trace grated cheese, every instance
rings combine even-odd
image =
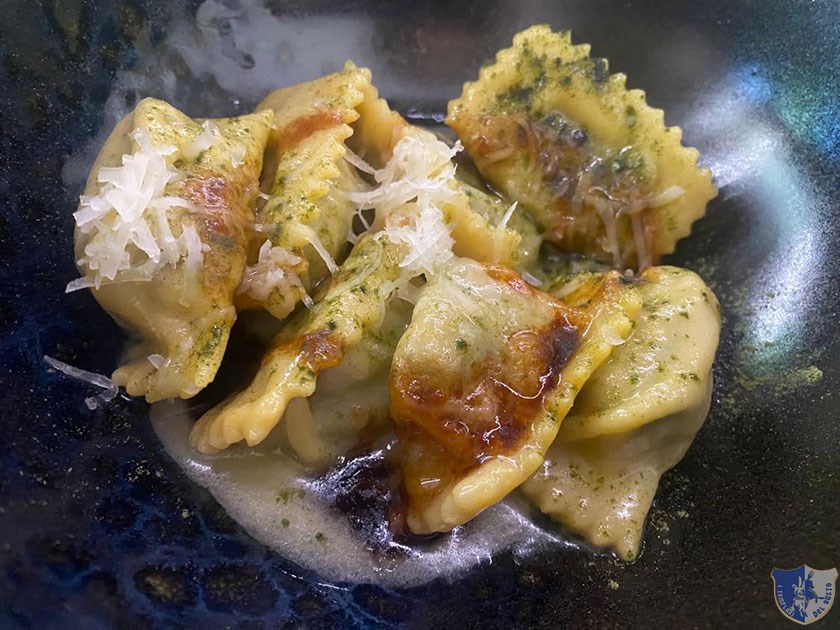
[[[514,202],[507,210],[497,225],[493,237],[493,258],[494,262],[499,262],[500,258],[501,260],[503,239],[507,225],[517,207],[518,202]]]
[[[294,289],[301,293],[301,298],[307,306],[311,306],[311,300],[305,290],[298,274],[294,269],[304,262],[302,258],[281,247],[273,247],[270,240],[266,240],[260,248],[256,265],[246,267],[243,279],[238,289],[238,293],[246,294],[260,301],[266,300],[273,290],[278,289],[284,293]]]
[[[114,381],[103,375],[87,371],[70,365],[47,355],[43,355],[43,359],[50,367],[76,380],[91,384],[104,390],[103,392],[94,397],[89,397],[85,399],[86,406],[91,410],[98,408],[100,403],[107,403],[114,399],[119,393],[119,388]]]
[[[587,201],[594,207],[605,228],[605,236],[601,243],[602,248],[613,256],[613,266],[619,268],[622,264],[622,258],[617,233],[617,221],[619,214],[619,210],[615,208],[611,201],[592,195],[587,197]]]
[[[677,185],[673,185],[657,195],[651,198],[648,202],[648,207],[657,208],[665,205],[681,197],[685,194],[685,189]]]
[[[234,169],[239,168],[243,164],[244,164],[246,152],[244,145],[238,145],[232,149],[231,154],[231,164]]]
[[[159,370],[168,365],[170,360],[159,354],[152,354],[147,357],[147,359],[155,368]]]
[[[313,229],[308,226],[300,224],[296,227],[300,232],[301,236],[308,242],[322,259],[327,267],[330,273],[334,275],[338,271],[338,267],[333,258]]]
[[[399,265],[411,275],[433,275],[454,256],[452,249],[454,243],[441,208],[457,196],[458,192],[453,183],[456,167],[451,160],[463,147],[459,141],[452,148],[430,133],[416,130],[412,134],[404,136],[395,146],[391,158],[382,169],[374,169],[357,155],[348,152],[346,159],[361,171],[372,175],[377,186],[369,191],[353,192],[349,194],[350,200],[357,205],[357,214],[367,230],[371,226],[362,213],[366,210],[374,210],[374,224],[384,225],[382,235],[393,243],[408,245],[408,252]],[[405,209],[408,204],[411,209],[396,214],[397,209]]]
[[[540,287],[543,283],[539,278],[530,273],[526,271],[522,271],[520,274],[523,279],[531,285],[535,287]]]
[[[603,165],[603,160],[596,156],[579,175],[574,194],[571,201],[572,208],[579,212],[585,202],[593,207],[604,225],[605,235],[600,241],[601,247],[613,256],[613,266],[619,268],[624,266],[617,235],[617,219],[622,216],[630,216],[635,249],[637,254],[640,270],[649,267],[652,263],[648,237],[639,215],[645,209],[663,207],[684,195],[686,190],[674,184],[656,195],[649,195],[633,201],[623,203],[613,198],[603,189],[594,185],[593,176],[594,170]]]
[[[508,209],[505,213],[502,218],[497,225],[497,230],[505,230],[509,221],[512,216],[518,205],[518,202],[514,202]]]
[[[420,208],[417,212],[395,214],[387,219],[383,233],[394,244],[404,244],[408,246],[408,252],[399,265],[413,275],[424,274],[428,277],[432,276],[446,263],[454,257],[452,249],[454,242],[450,234],[450,228],[444,220],[442,212],[434,206]]]
[[[372,175],[376,174],[376,169],[351,150],[347,149],[345,153],[345,160],[360,171]]]
[[[72,280],[68,283],[64,293],[68,293],[80,290],[86,288],[93,288],[96,284],[93,278],[87,277],[83,277]],[[100,282],[100,285],[110,283],[104,282]]]
[[[211,121],[207,120],[202,123],[202,131],[182,152],[184,157],[189,160],[195,160],[199,155],[213,146],[217,138],[221,138],[221,133],[219,127]]]
[[[658,208],[664,206],[681,197],[686,192],[682,187],[674,185],[654,196],[649,195],[629,204],[618,205],[614,202],[593,197],[593,195],[585,196],[595,207],[604,224],[607,236],[607,250],[614,254],[614,265],[617,269],[623,264],[618,247],[615,222],[619,217],[625,215],[630,216],[634,245],[637,254],[639,269],[645,269],[651,266],[652,260],[648,236],[641,219],[641,211],[648,208]]]
[[[366,210],[357,208],[351,218],[345,239],[352,244],[356,243],[360,234],[370,231],[371,227],[371,223],[365,215]],[[361,230],[357,235],[356,228],[356,219],[357,219],[362,228]]]
[[[413,200],[422,208],[433,206],[440,207],[458,194],[451,182],[457,167],[450,161],[463,147],[459,141],[452,148],[429,133],[416,133],[402,138],[394,148],[392,157],[382,169],[376,170],[364,163],[367,168],[356,166],[361,170],[372,174],[378,186],[370,191],[350,193],[350,200],[357,204],[359,210],[373,209],[384,217]],[[347,156],[350,163],[362,162],[361,158]]]
[[[154,147],[147,130],[138,129],[131,135],[140,148],[132,154],[122,156],[122,166],[100,169],[97,178],[102,187],[98,195],[80,197],[80,207],[74,215],[78,231],[91,237],[84,249],[84,255],[76,263],[88,270],[87,277],[70,282],[67,287],[68,292],[88,287],[100,288],[104,282],[150,280],[157,271],[167,265],[174,266],[184,258],[189,272],[195,273],[201,270],[204,247],[193,222],[185,217],[181,222],[181,233],[176,235],[169,224],[176,208],[184,212],[194,210],[190,202],[181,198],[164,194],[168,184],[181,178],[181,174],[169,164],[166,158],[178,150],[173,146]]]

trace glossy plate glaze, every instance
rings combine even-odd
[[[840,566],[840,271],[840,83],[840,4],[818,2],[521,2],[505,1],[433,3],[209,0],[204,2],[10,0],[0,23],[0,410],[0,627],[364,627],[368,626],[487,627],[580,625],[743,626],[787,624],[773,602],[772,568]],[[255,543],[166,456],[149,426],[147,405],[120,397],[104,408],[87,410],[88,387],[47,371],[44,353],[93,371],[110,372],[123,346],[123,335],[87,294],[64,295],[64,284],[75,276],[72,258],[72,213],[92,156],[117,117],[146,95],[166,98],[195,116],[243,113],[271,88],[336,70],[347,57],[372,68],[377,85],[394,106],[417,122],[438,122],[446,103],[516,31],[538,21],[571,31],[649,94],[714,170],[722,193],[669,262],[698,270],[720,296],[725,318],[711,416],[683,462],[664,478],[648,524],[644,554],[632,566],[568,545],[537,554],[503,554],[457,580],[404,591],[325,582]],[[833,610],[816,626],[840,623],[840,611]]]

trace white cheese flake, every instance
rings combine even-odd
[[[502,257],[502,248],[504,235],[509,221],[517,207],[518,202],[514,202],[507,210],[497,225],[494,231],[493,242],[493,258],[494,262],[499,262]]]
[[[451,160],[463,147],[459,141],[452,148],[429,133],[416,133],[402,138],[394,148],[392,157],[382,169],[376,170],[364,163],[367,168],[357,166],[356,162],[363,162],[358,156],[348,157],[349,161],[363,171],[372,174],[377,185],[372,191],[350,193],[350,198],[360,209],[375,209],[377,215],[385,216],[414,200],[420,208],[435,206],[440,208],[457,194],[452,182],[456,168]]]
[[[309,243],[324,262],[330,273],[333,275],[338,271],[338,267],[335,261],[318,236],[313,229],[308,226],[301,224],[296,227],[300,232],[301,236]]]
[[[189,271],[201,270],[204,249],[193,222],[185,217],[180,217],[180,234],[174,234],[170,220],[194,209],[190,202],[179,197],[164,195],[167,185],[181,178],[182,174],[172,167],[166,158],[178,151],[174,146],[155,147],[146,129],[137,129],[132,135],[139,148],[132,154],[122,156],[122,166],[99,169],[97,180],[102,186],[98,195],[80,197],[80,206],[74,216],[79,233],[91,235],[77,264],[87,269],[86,278],[73,281],[67,285],[67,292],[93,286],[98,289],[105,282],[150,280],[157,271],[167,265],[174,266],[185,258]]]
[[[347,149],[344,156],[347,162],[349,163],[360,171],[370,175],[376,175],[376,169],[351,150]]]
[[[505,230],[509,221],[512,216],[518,205],[518,202],[514,202],[508,209],[505,213],[502,218],[497,225],[497,230],[501,231]]]
[[[195,160],[200,154],[209,149],[214,145],[217,139],[221,137],[221,133],[218,125],[209,120],[202,122],[202,131],[182,152],[184,157],[189,160]]]
[[[155,368],[159,370],[168,365],[170,360],[159,354],[152,354],[147,357],[147,359]]]
[[[530,273],[526,271],[521,271],[520,274],[523,279],[531,285],[535,287],[540,287],[543,283],[539,278]]]
[[[296,269],[301,267],[304,262],[302,258],[281,247],[273,247],[270,240],[266,240],[260,248],[257,264],[247,267],[241,284],[238,289],[238,293],[247,295],[259,301],[265,301],[274,290],[279,290],[284,293],[294,290],[300,294],[302,300],[307,306],[311,305],[311,301],[304,288]]]
[[[94,397],[89,397],[85,399],[86,406],[91,410],[97,409],[101,403],[107,403],[114,399],[119,393],[119,388],[116,383],[109,378],[100,374],[87,371],[70,365],[47,355],[43,355],[43,360],[53,369],[64,374],[69,377],[95,386],[105,390]]]
[[[374,169],[357,155],[348,152],[346,159],[361,171],[372,175],[377,185],[371,191],[350,192],[349,197],[357,206],[357,215],[367,231],[371,226],[362,213],[366,210],[374,210],[374,225],[384,225],[382,235],[393,243],[408,245],[408,252],[399,265],[410,274],[432,276],[454,256],[452,250],[454,243],[441,208],[458,196],[458,191],[454,184],[455,166],[451,159],[463,148],[459,141],[452,148],[430,133],[418,130],[400,139],[394,148],[392,156],[382,169]]]
[[[445,264],[454,257],[452,249],[454,244],[449,227],[444,220],[442,212],[432,205],[411,213],[400,213],[387,218],[383,234],[393,243],[407,245],[409,251],[399,265],[413,275],[424,274],[428,277],[432,276]]]
[[[231,154],[231,164],[234,169],[238,168],[245,162],[246,149],[244,145],[238,145],[232,149]]]
[[[656,208],[666,205],[679,198],[685,194],[685,189],[674,184],[662,192],[654,196],[649,200],[648,205],[649,207]]]

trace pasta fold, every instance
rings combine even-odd
[[[681,460],[707,415],[711,398],[712,377],[711,370],[720,331],[720,310],[714,294],[695,273],[672,267],[653,267],[642,273],[637,287],[644,304],[632,336],[599,367],[583,387],[538,472],[522,486],[524,493],[535,501],[541,510],[597,546],[614,548],[623,559],[632,560],[639,554],[643,526],[662,474]],[[598,276],[588,276],[562,299],[571,305],[587,299]]]
[[[648,267],[673,250],[677,240],[689,234],[693,222],[704,215],[706,203],[716,195],[710,170],[697,168],[698,151],[681,145],[682,130],[664,125],[663,111],[648,106],[643,91],[626,89],[624,74],[609,74],[606,60],[589,58],[589,45],[572,45],[569,33],[554,33],[546,26],[534,26],[515,35],[512,48],[498,52],[496,62],[481,69],[478,81],[465,84],[461,97],[449,103],[447,123],[455,130],[483,176],[505,196],[522,204],[545,230],[545,237],[567,252],[586,254],[619,267]]]
[[[144,396],[150,402],[176,397],[190,398],[213,380],[226,348],[230,328],[236,318],[234,297],[245,267],[248,236],[266,141],[274,118],[271,111],[228,119],[194,120],[162,101],[145,98],[114,130],[94,163],[77,216],[76,251],[79,269],[85,277],[80,286],[91,286],[94,297],[116,320],[137,333],[143,340],[129,351],[126,362],[113,373],[113,380],[131,395]]]
[[[466,259],[455,259],[422,290],[407,330],[397,346],[390,374],[391,412],[401,449],[401,464],[408,501],[407,524],[417,534],[447,531],[469,520],[510,493],[539,467],[579,389],[619,342],[628,336],[640,305],[631,287],[626,287],[618,273],[604,279],[602,289],[586,310],[570,308],[532,287],[506,266],[488,266]]]

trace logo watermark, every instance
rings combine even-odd
[[[835,596],[835,584],[838,574],[837,568],[818,570],[802,564],[798,569],[786,570],[774,568],[771,575],[774,582],[774,598],[777,606],[782,613],[791,620],[803,625],[819,620],[827,614],[833,603]]]

